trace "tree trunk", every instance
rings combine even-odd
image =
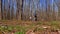
[[[0,21],[1,19],[1,0],[0,1]]]

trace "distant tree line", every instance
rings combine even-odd
[[[45,21],[49,20],[47,21],[56,20],[60,20],[60,0],[1,0],[1,19],[4,20],[27,20],[40,21],[47,20]]]

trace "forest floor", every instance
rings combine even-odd
[[[0,34],[60,34],[60,21],[49,21],[51,22],[45,21],[18,21],[14,20],[16,21],[4,20],[0,20]]]

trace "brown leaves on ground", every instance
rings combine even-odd
[[[4,34],[4,32],[0,31],[0,34]]]
[[[36,34],[32,31],[34,30],[29,30],[25,33],[28,34]]]

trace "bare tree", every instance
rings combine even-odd
[[[1,0],[0,1],[0,21],[1,19]]]
[[[1,17],[3,21],[3,17],[4,5],[4,0],[1,0]]]

